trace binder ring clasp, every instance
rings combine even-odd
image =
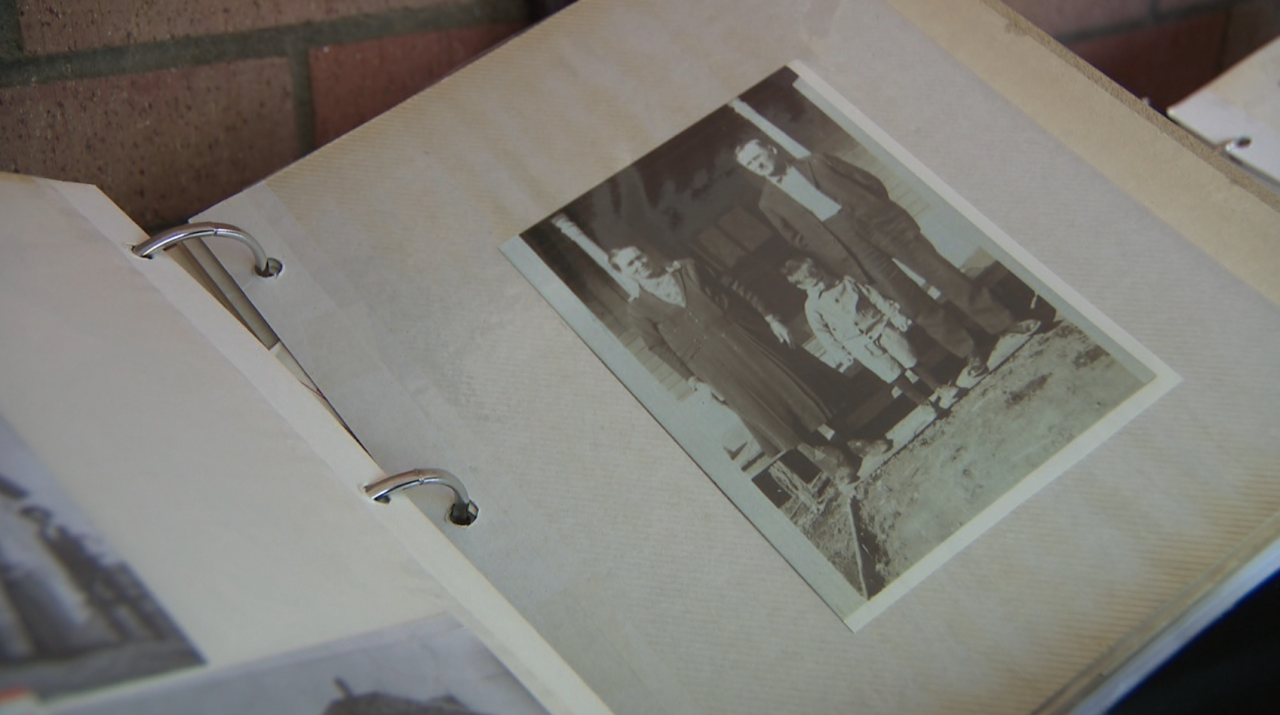
[[[239,228],[228,224],[208,222],[202,222],[179,226],[160,232],[143,242],[132,247],[132,252],[139,257],[148,258],[155,252],[189,239],[216,236],[223,236],[236,239],[250,248],[254,254],[256,274],[262,277],[274,277],[282,272],[283,264],[279,259],[268,257],[257,240]]]
[[[465,487],[457,477],[448,471],[440,469],[417,469],[386,477],[363,487],[365,494],[375,501],[381,503],[388,503],[393,492],[411,487],[428,484],[438,484],[448,487],[454,492],[455,500],[447,515],[450,522],[460,526],[466,526],[475,522],[478,517],[478,506],[470,499]]]
[[[1236,136],[1219,142],[1213,145],[1215,152],[1233,159],[1239,151],[1250,147],[1253,141],[1251,137],[1247,136]]]

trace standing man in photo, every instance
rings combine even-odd
[[[973,281],[938,252],[909,213],[890,198],[884,184],[872,174],[833,156],[814,154],[798,159],[784,160],[776,147],[754,138],[735,148],[735,157],[743,167],[766,180],[759,203],[759,208],[789,244],[820,262],[829,271],[850,277],[856,283],[872,286],[899,304],[905,314],[947,350],[967,361],[966,373],[973,379],[987,373],[987,353],[978,347],[981,341],[896,265],[895,258],[938,290],[992,336],[1035,333],[1040,321],[1019,321],[984,288]]]

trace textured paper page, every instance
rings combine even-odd
[[[0,352],[0,413],[51,481],[74,502],[84,519],[147,587],[211,669],[440,613],[448,600],[353,494],[357,482],[380,475],[376,465],[334,424],[320,431],[320,451],[275,411],[277,395],[262,394],[219,350],[260,353],[259,363],[297,400],[300,388],[246,332],[170,260],[143,261],[127,250],[145,236],[95,188],[6,175],[0,178],[4,258],[0,262],[0,324],[5,337]],[[230,340],[215,348],[156,288],[155,281],[185,291]],[[198,675],[204,667],[178,672],[177,680]]]
[[[67,710],[68,715],[168,715],[179,712],[195,715],[314,715],[318,713],[423,713],[427,715],[548,715],[472,633],[447,614],[428,619],[297,651],[137,694],[84,708]]]
[[[1097,124],[1068,126],[1008,100],[1020,90],[1003,78],[995,89],[895,10],[879,3],[599,2],[578,5],[403,106],[208,214],[250,229],[290,266],[270,288],[237,278],[373,455],[389,470],[428,462],[461,474],[486,512],[479,523],[450,538],[616,713],[809,711],[1018,713],[1032,709],[1213,564],[1280,507],[1276,480],[1277,307],[1193,243],[1208,217],[1189,226],[1120,188],[1089,152]],[[857,632],[851,631],[705,475],[499,251],[499,247],[790,63],[800,61],[1048,273],[1183,380],[936,569]],[[1224,188],[1200,165],[1208,194],[1162,196],[1159,205],[1191,203],[1244,244],[1260,245],[1276,214],[1248,193]],[[1111,97],[1024,37],[1014,39],[1038,69],[1018,79],[1030,95],[1059,79],[1102,112],[1116,111]],[[1156,172],[1171,143],[1144,122],[1116,127],[1133,171]],[[976,29],[967,43],[1002,47],[1005,22],[983,5],[946,5]]]
[[[1276,211],[1280,211],[1280,197],[1256,182],[1249,173],[1214,155],[1201,141],[1186,133],[997,0],[981,0],[987,11],[974,11],[975,2],[941,3],[931,0],[890,0],[893,6],[955,59],[984,80],[991,89],[1020,110],[1123,191],[1173,226],[1256,290],[1280,303],[1280,284],[1271,247]],[[1218,215],[1224,211],[1232,212],[1235,231],[1223,233]],[[839,0],[812,3],[829,13]]]

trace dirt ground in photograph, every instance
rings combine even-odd
[[[892,581],[1139,389],[1143,382],[1075,327],[1063,322],[1054,329],[1035,336],[953,406],[951,415],[932,424],[854,489],[864,530],[875,540],[877,549],[862,548],[865,555],[874,550],[874,568],[887,584]]]

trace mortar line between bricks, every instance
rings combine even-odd
[[[289,47],[309,48],[326,45],[348,44],[423,32],[463,29],[498,24],[530,21],[529,9],[523,0],[505,0],[498,4],[488,0],[471,0],[420,9],[401,9],[370,15],[358,15],[320,22],[224,34],[175,39],[124,47],[99,48],[80,52],[36,56],[3,62],[0,66],[0,87],[5,87],[123,75],[267,57],[285,57]],[[0,0],[0,7],[12,5],[13,0]]]
[[[0,62],[22,57],[22,43],[21,30],[18,18],[17,0],[0,0]]]
[[[1223,23],[1219,33],[1218,46],[1214,62],[1214,75],[1215,77],[1223,73],[1228,68],[1226,60],[1226,51],[1233,23],[1232,16],[1236,7],[1233,7],[1226,10],[1226,19]]]

